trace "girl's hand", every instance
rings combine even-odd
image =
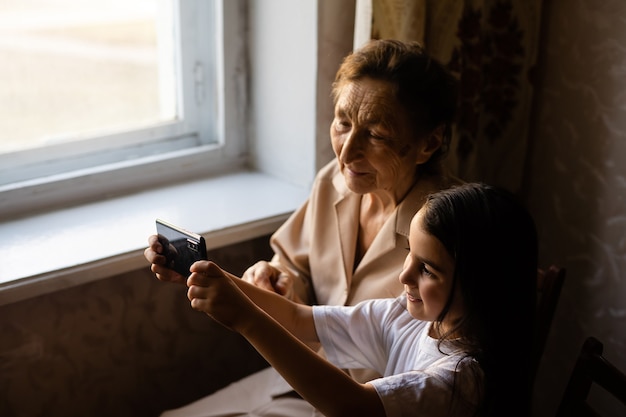
[[[197,261],[191,267],[192,275],[187,279],[188,297],[191,302],[191,307],[208,315],[225,326],[238,332],[239,327],[250,317],[256,306],[238,287],[233,280],[238,278],[224,271],[212,261]]]
[[[165,256],[163,255],[164,249],[157,235],[151,235],[148,240],[149,246],[145,249],[144,254],[145,258],[151,263],[151,271],[156,274],[157,278],[162,281],[172,282],[184,284],[187,278],[170,269],[165,267],[167,261]]]

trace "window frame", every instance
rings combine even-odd
[[[175,30],[179,54],[174,54],[182,79],[178,80],[181,121],[157,125],[123,134],[106,135],[87,142],[59,145],[31,150],[29,158],[37,163],[19,166],[14,162],[24,160],[22,151],[6,155],[0,162],[0,178],[4,177],[4,184],[0,186],[0,220],[5,220],[31,213],[74,205],[202,177],[239,170],[247,164],[247,153],[244,127],[245,113],[245,68],[244,9],[242,0],[233,1],[179,0],[174,2]],[[63,160],[50,161],[50,156],[63,155]],[[73,169],[58,171],[59,165]],[[228,21],[227,34],[224,21]],[[111,144],[124,146],[111,148]],[[15,178],[7,183],[8,177]]]

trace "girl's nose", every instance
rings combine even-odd
[[[404,264],[403,268],[398,278],[401,284],[409,286],[414,286],[415,284],[412,274],[410,266],[410,262],[407,257],[407,259]]]
[[[403,269],[399,275],[398,279],[401,284],[406,285],[406,269]]]
[[[413,264],[410,253],[404,261],[404,265],[403,266],[398,279],[402,285],[405,285],[411,287],[416,287],[418,282],[416,278],[415,271],[413,267]]]

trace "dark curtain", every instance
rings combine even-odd
[[[459,111],[454,132],[453,144],[448,162],[449,168],[465,181],[482,181],[505,187],[515,192],[521,190],[529,140],[528,136],[533,92],[533,74],[538,54],[542,0],[372,0],[372,38],[388,38],[420,41],[431,54],[445,64],[458,76],[460,83]]]

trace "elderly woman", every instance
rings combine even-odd
[[[427,55],[419,44],[388,40],[372,41],[346,57],[338,70],[333,87],[335,114],[329,131],[336,158],[318,172],[309,198],[273,235],[270,242],[275,252],[273,260],[258,262],[245,272],[243,279],[295,301],[309,304],[352,305],[366,299],[399,296],[404,289],[397,279],[407,253],[410,221],[425,201],[426,195],[459,182],[444,172],[442,161],[449,147],[456,104],[456,81],[443,66]],[[289,386],[271,367],[232,384],[210,396],[182,408],[166,412],[165,416],[234,416],[238,415],[309,416],[314,411],[308,403],[298,397]],[[163,267],[164,260],[156,236],[151,236],[145,255],[160,280],[184,282],[184,278]],[[352,371],[353,377],[362,382],[378,377],[371,370]]]

